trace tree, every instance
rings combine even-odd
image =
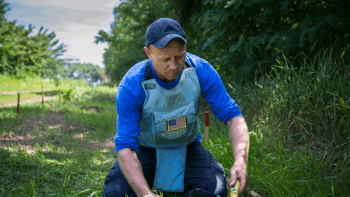
[[[119,81],[125,74],[131,66],[147,57],[142,49],[145,45],[145,33],[149,25],[155,20],[161,17],[169,17],[172,15],[167,10],[170,5],[166,0],[155,1],[149,0],[143,1],[131,0],[121,1],[120,5],[114,8],[114,14],[116,17],[112,30],[110,33],[100,30],[98,34],[95,38],[95,43],[106,42],[109,44],[103,56],[105,65],[106,73],[111,73],[111,77],[113,81]]]
[[[88,78],[91,78],[91,81],[96,81],[101,78],[102,72],[103,72],[101,68],[99,66],[91,64],[92,63],[74,63],[66,62],[65,61],[64,66],[61,66],[58,72],[62,77],[66,78],[70,78],[79,79],[88,80]],[[77,75],[77,77],[74,76],[74,73],[78,74]]]
[[[104,54],[104,60],[106,67],[106,72],[111,72],[113,80],[119,80],[131,66],[146,57],[141,49],[145,44],[144,38],[147,27],[155,20],[161,17],[171,17],[179,21],[186,33],[188,41],[187,50],[206,59],[222,74],[240,76],[240,80],[251,81],[256,76],[263,76],[271,70],[272,66],[276,64],[276,58],[284,54],[296,69],[300,66],[305,54],[312,58],[320,47],[336,40],[339,48],[349,43],[348,37],[349,33],[350,13],[345,10],[349,6],[347,1],[335,0],[329,1],[307,0],[255,0],[251,1],[235,0],[169,0],[156,3],[150,0],[140,2],[135,0],[126,0],[114,9],[115,20],[112,31],[108,33],[101,30],[96,38],[95,43],[108,42],[108,47]]]
[[[349,12],[345,11],[349,4],[347,1],[336,0],[328,1],[306,0],[302,1],[296,0],[256,0],[252,1],[232,0],[197,0],[181,1],[170,0],[171,3],[181,10],[185,10],[186,16],[181,19],[184,23],[184,29],[189,38],[189,43],[193,40],[195,41],[193,51],[197,54],[207,59],[221,72],[227,75],[231,75],[235,73],[248,79],[252,79],[256,75],[261,75],[269,70],[276,62],[276,57],[284,53],[294,66],[298,67],[303,58],[302,54],[314,55],[318,48],[338,39],[338,43],[345,44],[349,42],[347,29],[350,21]],[[196,5],[192,12],[187,11],[191,6],[187,5]]]
[[[4,18],[4,14],[8,11],[8,4],[1,0],[0,3],[0,55],[0,73],[6,73],[19,76],[29,72],[37,75],[42,74],[48,77],[54,78],[57,73],[57,68],[62,65],[62,60],[58,59],[65,51],[65,45],[61,44],[57,46],[60,40],[55,40],[55,32],[47,33],[48,30],[43,31],[43,27],[41,27],[36,35],[31,35],[35,27],[30,24],[27,30],[21,25],[16,25],[16,21],[9,22]]]

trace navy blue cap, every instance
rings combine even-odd
[[[159,49],[163,48],[167,45],[169,41],[175,38],[179,38],[181,39],[187,44],[186,36],[184,31],[181,26],[176,20],[168,18],[160,18],[152,23],[148,28],[146,32],[146,44],[148,48],[151,44],[154,46]]]

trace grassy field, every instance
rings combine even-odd
[[[57,99],[45,102],[43,111],[40,103],[22,105],[21,113],[17,115],[14,107],[0,109],[0,122],[1,126],[0,133],[0,179],[1,183],[0,190],[0,196],[87,196],[95,192],[99,194],[103,187],[104,179],[110,167],[116,160],[113,138],[115,134],[116,116],[114,100],[116,89],[103,89],[93,90],[86,87],[76,92],[79,96],[73,97],[71,102],[59,105]]]
[[[18,97],[18,95],[16,94],[0,94],[0,107],[7,106],[10,104],[15,105],[17,105]],[[38,101],[42,99],[42,93],[40,92],[34,92],[32,93],[21,93],[20,96],[20,104],[27,103],[33,101],[33,100]],[[53,90],[55,91],[48,91],[44,92],[43,97],[44,95],[44,101],[46,100],[50,97],[58,97],[58,90]]]
[[[11,76],[4,75],[0,75],[0,97],[2,92],[18,92],[27,91],[25,92],[32,91],[41,91],[43,86],[44,90],[50,91],[67,89],[74,88],[78,85],[78,86],[87,85],[87,84],[86,80],[85,82],[81,80],[74,80],[68,79],[60,82],[60,83],[57,87],[54,81],[46,81],[40,77],[38,76],[30,76],[23,78],[18,78]]]
[[[0,120],[2,126],[0,130],[0,182],[0,196],[101,196],[103,189],[104,179],[110,168],[117,159],[114,149],[114,141],[116,118],[114,99],[117,89],[113,88],[101,87],[93,89],[86,87],[78,90],[71,101],[61,105],[55,100],[46,102],[43,111],[40,104],[27,104],[21,108],[21,113],[17,115],[14,107],[0,109]],[[329,162],[322,158],[328,155],[305,148],[293,148],[283,143],[282,139],[275,131],[267,129],[262,120],[260,125],[250,126],[251,142],[249,160],[249,182],[247,186],[263,196],[345,196],[350,195],[348,186],[345,179],[346,175],[332,176],[331,170],[339,166],[328,166]],[[211,112],[211,122],[210,141],[205,145],[225,167],[227,173],[233,162],[233,155],[229,144],[226,126],[218,122]],[[200,118],[204,121],[204,110],[209,110],[208,106],[201,109]],[[173,194],[162,194],[166,196],[177,196]],[[328,151],[337,150],[336,146]]]
[[[7,104],[14,103],[16,102],[18,97],[17,96],[16,94],[8,94],[10,95],[4,94],[6,95],[0,95],[0,106],[3,105]],[[36,94],[30,93],[23,93],[22,95],[21,93],[20,99],[23,100],[27,100],[35,98],[41,98],[41,96]]]
[[[250,86],[243,86],[225,78],[223,80],[228,92],[238,103],[248,124],[250,135],[250,147],[248,165],[249,180],[247,187],[264,196],[350,196],[350,123],[349,119],[350,93],[349,78],[346,69],[350,70],[349,65],[341,64],[338,57],[332,57],[330,51],[326,51],[319,56],[319,67],[311,63],[302,68],[309,71],[301,73],[300,70],[289,66],[286,60],[281,60],[272,74]],[[104,86],[93,88],[80,86],[71,96],[71,100],[58,104],[57,98],[46,102],[43,110],[40,103],[23,105],[20,114],[16,114],[16,107],[0,108],[0,196],[100,196],[103,190],[105,177],[116,160],[113,138],[116,132],[115,96],[118,89]],[[204,145],[225,168],[227,174],[234,161],[229,142],[227,126],[220,122],[210,112],[210,141]],[[204,122],[204,111],[211,109],[204,103],[200,108],[199,119]],[[163,196],[180,196],[180,195],[164,193]],[[242,196],[249,196],[246,191]],[[203,135],[204,123],[201,129]]]
[[[69,79],[61,81],[57,86],[54,81],[47,81],[37,76],[28,76],[24,78],[17,78],[12,76],[0,75],[0,107],[9,106],[10,104],[15,105],[17,104],[17,93],[20,93],[20,98],[21,102],[25,103],[30,100],[40,100],[42,97],[42,91],[44,88],[44,97],[58,97],[59,91],[60,89],[63,97],[64,92],[68,91],[70,89],[75,89],[79,86],[87,86],[88,83],[86,81],[78,80],[73,80]]]

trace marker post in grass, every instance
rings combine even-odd
[[[43,85],[42,87],[42,107],[43,109],[44,101],[44,94]]]
[[[18,91],[18,96],[17,109],[17,114],[19,114],[20,100],[20,93]]]
[[[208,141],[209,139],[209,111],[205,111],[205,140]]]

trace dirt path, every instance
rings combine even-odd
[[[42,92],[42,90],[37,90],[35,91],[16,91],[4,92],[0,92],[0,94],[7,95],[15,95],[19,93],[33,93]],[[47,89],[45,90],[44,91],[44,92],[51,91],[51,89]]]
[[[41,102],[42,100],[42,99],[40,96],[39,98],[35,98],[31,99],[20,100],[20,105],[30,103]],[[17,106],[17,99],[16,102],[8,104],[4,104],[0,105],[0,108],[15,106]],[[45,101],[50,100],[54,97],[52,96],[45,96],[44,99],[44,104],[45,102]]]

